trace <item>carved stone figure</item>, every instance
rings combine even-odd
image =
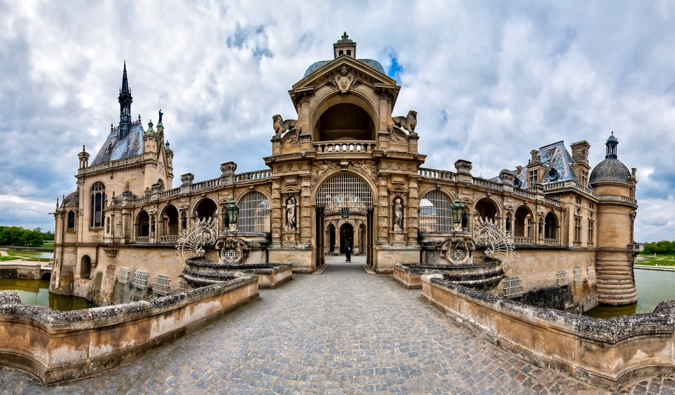
[[[159,111],[159,122],[157,123],[162,123],[162,118],[164,113],[163,113],[161,109]]]
[[[295,128],[297,124],[297,120],[293,119],[284,120],[279,114],[273,115],[273,127],[275,132],[275,136],[278,136],[282,134],[287,130]]]
[[[349,90],[357,87],[361,83],[360,79],[356,78],[350,73],[348,73],[347,67],[343,65],[338,74],[334,76],[334,80],[329,80],[328,85],[332,86],[334,89],[339,90],[339,94],[344,94],[349,93]]]
[[[415,133],[415,130],[417,122],[417,112],[414,110],[410,110],[406,117],[400,116],[391,117],[395,125],[404,129],[411,133]]]
[[[293,195],[287,199],[286,204],[286,225],[285,230],[296,230],[296,200]]]
[[[398,196],[394,201],[394,205],[393,209],[394,215],[394,229],[395,231],[399,231],[403,229],[403,210],[402,199]]]

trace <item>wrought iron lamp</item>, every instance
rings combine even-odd
[[[233,197],[232,200],[227,204],[226,208],[227,214],[228,212],[229,224],[228,229],[234,231],[238,230],[237,229],[237,224],[239,212],[239,207],[236,203]]]
[[[462,217],[464,206],[461,202],[457,196],[454,202],[451,206],[452,213],[454,226],[454,230],[457,231],[462,231],[461,227]]]

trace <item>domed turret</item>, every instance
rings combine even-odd
[[[613,134],[607,139],[606,144],[607,148],[605,160],[599,163],[592,171],[590,177],[590,184],[592,185],[602,183],[621,183],[629,185],[632,185],[631,179],[631,173],[627,167],[622,162],[618,160],[617,151],[617,146],[619,141]]]

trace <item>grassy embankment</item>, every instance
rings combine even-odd
[[[675,253],[670,253],[668,254],[660,254],[652,255],[640,254],[635,258],[634,265],[657,266],[670,266],[675,267]]]

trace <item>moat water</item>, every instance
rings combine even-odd
[[[608,318],[622,315],[638,313],[651,313],[661,301],[668,300],[675,300],[675,271],[662,271],[641,269],[635,268],[634,271],[638,297],[638,303],[625,306],[599,306],[588,311],[584,314],[598,318]]]
[[[45,306],[56,310],[65,311],[85,309],[95,307],[96,305],[83,298],[77,297],[58,295],[49,292],[49,280],[8,279],[0,279],[0,290],[10,290],[18,292],[23,304]]]

